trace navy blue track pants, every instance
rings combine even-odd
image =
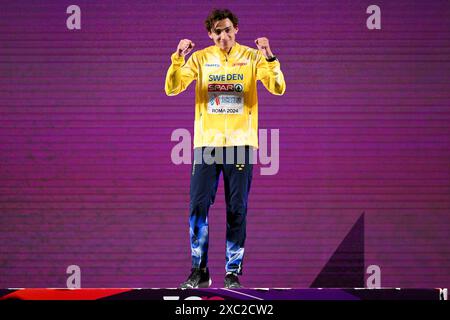
[[[203,147],[194,149],[194,161],[192,167],[190,183],[190,213],[189,218],[192,267],[203,268],[207,266],[209,237],[208,226],[208,214],[210,206],[214,203],[221,173],[223,173],[226,207],[227,222],[226,229],[226,263],[225,268],[226,272],[234,272],[241,275],[244,255],[244,247],[246,236],[246,226],[247,206],[252,177],[253,164],[251,163],[253,147],[247,146],[244,147]],[[207,154],[217,158],[222,153],[222,161],[205,161],[204,154],[205,148],[209,149]]]

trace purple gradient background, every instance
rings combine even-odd
[[[0,16],[0,287],[66,287],[66,267],[74,263],[82,268],[81,287],[174,287],[187,276],[190,265],[188,234],[189,165],[175,166],[171,161],[171,132],[178,127],[193,131],[194,85],[175,98],[164,94],[164,80],[170,57],[182,37],[192,39],[199,49],[212,44],[202,24],[210,9],[225,3],[217,1],[152,1],[3,1]],[[450,207],[450,1],[323,1],[319,2],[229,1],[225,4],[241,18],[237,42],[253,47],[255,37],[268,36],[274,53],[279,56],[288,87],[284,97],[272,96],[259,84],[260,129],[280,129],[280,170],[276,176],[261,176],[256,166],[249,202],[246,254],[242,282],[248,287],[309,287],[359,216],[365,211],[365,264],[381,266],[383,287],[448,287],[450,280],[449,217]],[[221,287],[225,258],[225,210],[222,180],[210,216],[210,264],[214,287]],[[75,3],[82,9],[82,31],[66,30],[66,8]],[[377,3],[382,9],[382,30],[366,30],[367,6]]]

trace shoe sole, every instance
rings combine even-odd
[[[240,289],[244,287],[240,286],[224,286],[224,288],[229,289]]]
[[[181,288],[180,286],[180,289],[191,289],[204,288],[208,288],[210,287],[212,283],[212,279],[210,278],[208,282],[205,282],[201,283],[197,286],[196,286],[189,288]]]
[[[212,283],[212,279],[210,278],[207,284],[206,282],[202,283],[201,283],[196,287],[194,288],[208,288],[210,287]]]

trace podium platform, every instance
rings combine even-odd
[[[284,300],[447,300],[448,291],[446,288],[418,289],[385,288],[379,289],[353,288],[253,288],[228,289],[220,288],[196,289],[156,288],[88,288],[76,289],[54,288],[11,288],[7,289],[0,289],[0,300],[157,300],[161,301],[166,300]]]

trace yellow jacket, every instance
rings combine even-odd
[[[267,62],[261,51],[236,43],[228,54],[224,52],[217,46],[211,46],[193,53],[186,63],[184,57],[179,57],[175,52],[171,57],[172,63],[167,72],[165,84],[165,91],[168,96],[176,95],[184,91],[193,80],[197,80],[196,85],[194,137],[194,148],[205,146],[215,146],[219,147],[249,145],[258,148],[258,113],[257,80],[261,81],[268,91],[276,95],[284,94],[286,86],[279,61]]]

